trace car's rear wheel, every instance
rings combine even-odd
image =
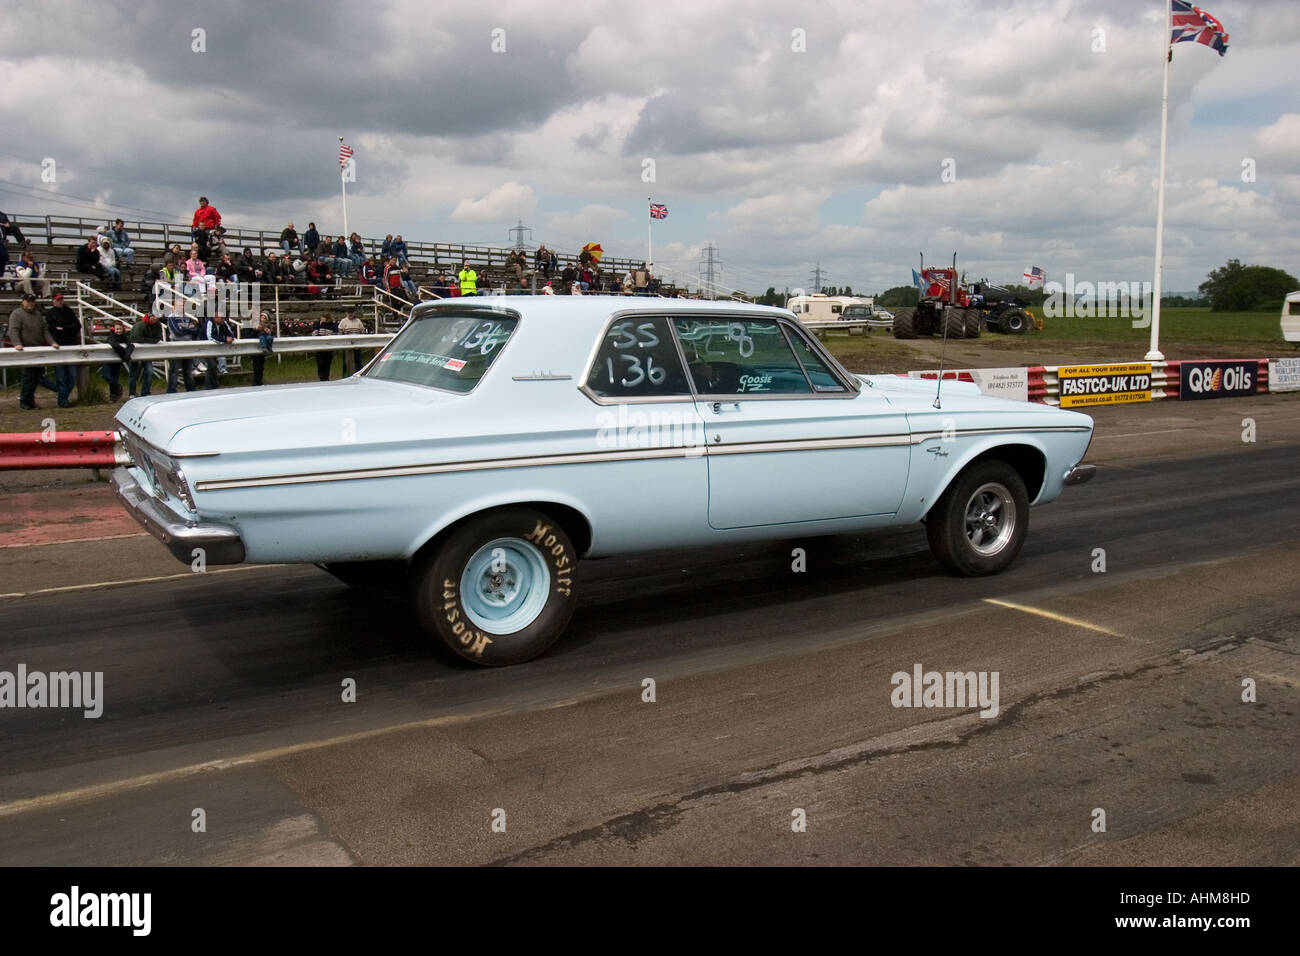
[[[546,651],[567,627],[576,603],[576,553],[564,529],[550,517],[534,509],[515,506],[475,516],[452,531],[436,550],[418,562],[413,580],[415,604],[421,625],[459,657],[482,666],[500,666],[531,660]]]
[[[926,519],[927,536],[934,556],[953,572],[965,576],[980,576],[998,573],[1010,565],[1019,554],[1028,528],[1029,502],[1024,483],[1017,471],[1005,462],[988,460],[974,464],[958,475],[936,502]]]

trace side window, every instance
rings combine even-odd
[[[598,397],[614,399],[621,398],[689,395],[690,391],[666,318],[639,316],[616,321],[607,328],[586,383],[588,389]]]
[[[703,395],[725,395],[810,394],[812,389],[777,322],[752,319],[731,320],[719,319],[679,318],[673,320],[697,391]]]
[[[797,356],[814,388],[818,392],[845,392],[844,387],[813,349],[804,336],[793,330],[787,330]]]
[[[832,314],[840,314],[842,311],[842,304],[832,304],[831,309]]]

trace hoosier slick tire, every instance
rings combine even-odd
[[[543,654],[566,629],[576,604],[576,554],[572,543],[558,522],[533,508],[509,507],[475,516],[456,528],[437,549],[418,562],[413,575],[414,602],[420,623],[427,632],[464,660],[483,666],[502,666],[524,662]]]
[[[947,568],[960,576],[983,576],[999,573],[1012,563],[1019,553],[1028,529],[1029,499],[1022,479],[1016,470],[1001,460],[976,461],[956,477],[936,502],[926,518],[926,530],[932,553]]]
[[[914,322],[915,310],[908,308],[901,308],[894,311],[893,330],[894,336],[899,339],[915,339]]]

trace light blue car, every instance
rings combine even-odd
[[[850,375],[788,311],[731,303],[592,296],[455,298],[416,305],[403,328],[363,371],[343,381],[134,399],[117,416],[131,464],[114,472],[115,491],[135,517],[185,563],[314,562],[350,584],[375,574],[409,576],[419,618],[426,630],[467,660],[484,665],[512,664],[540,655],[564,632],[579,597],[579,558],[864,530],[923,521],[937,559],[959,575],[996,574],[1015,560],[1026,534],[1030,506],[1057,498],[1065,485],[1089,480],[1095,466],[1080,464],[1093,434],[1089,416],[1039,405],[983,397],[971,383],[945,382],[937,406],[934,382]]]

